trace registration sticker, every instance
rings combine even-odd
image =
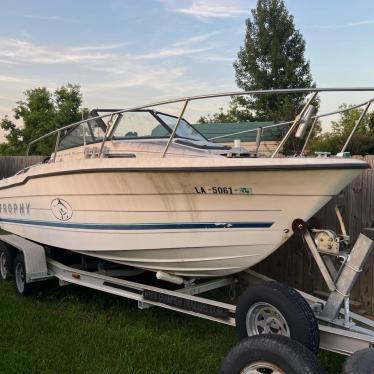
[[[252,194],[252,188],[247,186],[236,187],[230,186],[195,186],[194,189],[195,193],[200,194],[243,194],[248,195]]]

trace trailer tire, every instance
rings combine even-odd
[[[3,243],[0,243],[0,280],[4,281],[10,278],[12,265],[12,257],[8,247]]]
[[[19,252],[16,256],[13,265],[13,277],[15,288],[18,294],[22,296],[29,296],[35,291],[36,287],[36,283],[26,283],[26,269],[23,252]]]
[[[282,283],[273,281],[259,283],[248,287],[246,291],[242,294],[237,305],[235,318],[237,334],[240,339],[251,336],[270,333],[287,336],[298,341],[316,354],[319,349],[319,333],[318,324],[313,312],[306,300],[294,289]]]
[[[296,341],[284,336],[271,334],[263,334],[265,335],[254,336],[243,340],[233,347],[225,358],[221,365],[219,374],[236,374],[248,372],[252,372],[267,373],[278,372],[290,374],[321,374],[325,372],[315,355],[303,345]]]
[[[374,371],[374,348],[368,348],[356,352],[346,360],[342,370],[342,374],[372,374]]]

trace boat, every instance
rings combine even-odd
[[[250,268],[271,254],[293,235],[292,224],[295,219],[308,220],[323,206],[369,166],[366,162],[352,158],[321,155],[317,157],[283,157],[280,152],[291,133],[300,128],[305,117],[320,118],[310,111],[312,100],[318,93],[331,90],[311,88],[300,90],[296,89],[242,92],[192,97],[121,110],[93,110],[86,119],[51,132],[30,143],[28,152],[36,142],[51,136],[57,136],[54,152],[43,162],[24,169],[13,176],[0,181],[0,221],[2,229],[48,247],[58,248],[132,267],[189,279],[229,275]],[[311,97],[298,117],[289,123],[289,130],[272,157],[265,158],[247,151],[236,142],[236,148],[214,143],[195,130],[183,116],[188,102],[214,97],[269,93],[309,93]],[[154,109],[158,104],[183,103],[181,114],[176,116]]]

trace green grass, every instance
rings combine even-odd
[[[38,297],[24,298],[17,296],[11,282],[0,282],[0,373],[164,373],[216,373],[222,360],[230,348],[236,341],[234,328],[205,320],[158,308],[139,311],[136,302],[82,288],[72,286],[55,289]],[[321,353],[320,358],[328,373],[339,373],[344,357],[327,353]]]

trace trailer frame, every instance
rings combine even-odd
[[[44,248],[40,245],[13,234],[0,236],[0,240],[14,250],[23,252],[27,272],[26,283],[32,283],[57,278],[60,286],[75,284],[137,301],[139,309],[145,309],[155,306],[172,310],[232,326],[236,326],[235,319],[236,306],[231,304],[196,295],[213,290],[234,285],[240,281],[250,284],[273,280],[250,269],[233,276],[229,276],[202,281],[198,283],[187,283],[183,288],[172,290],[165,288],[118,278],[121,273],[118,269],[113,272],[118,276],[105,275],[101,273],[84,270],[77,267],[68,266],[47,256]],[[361,349],[374,347],[374,321],[349,311],[349,325],[346,320],[346,310],[341,307],[338,317],[332,320],[323,316],[322,312],[326,301],[304,292],[297,290],[310,305],[318,322],[320,337],[320,348],[345,355],[350,355]]]

